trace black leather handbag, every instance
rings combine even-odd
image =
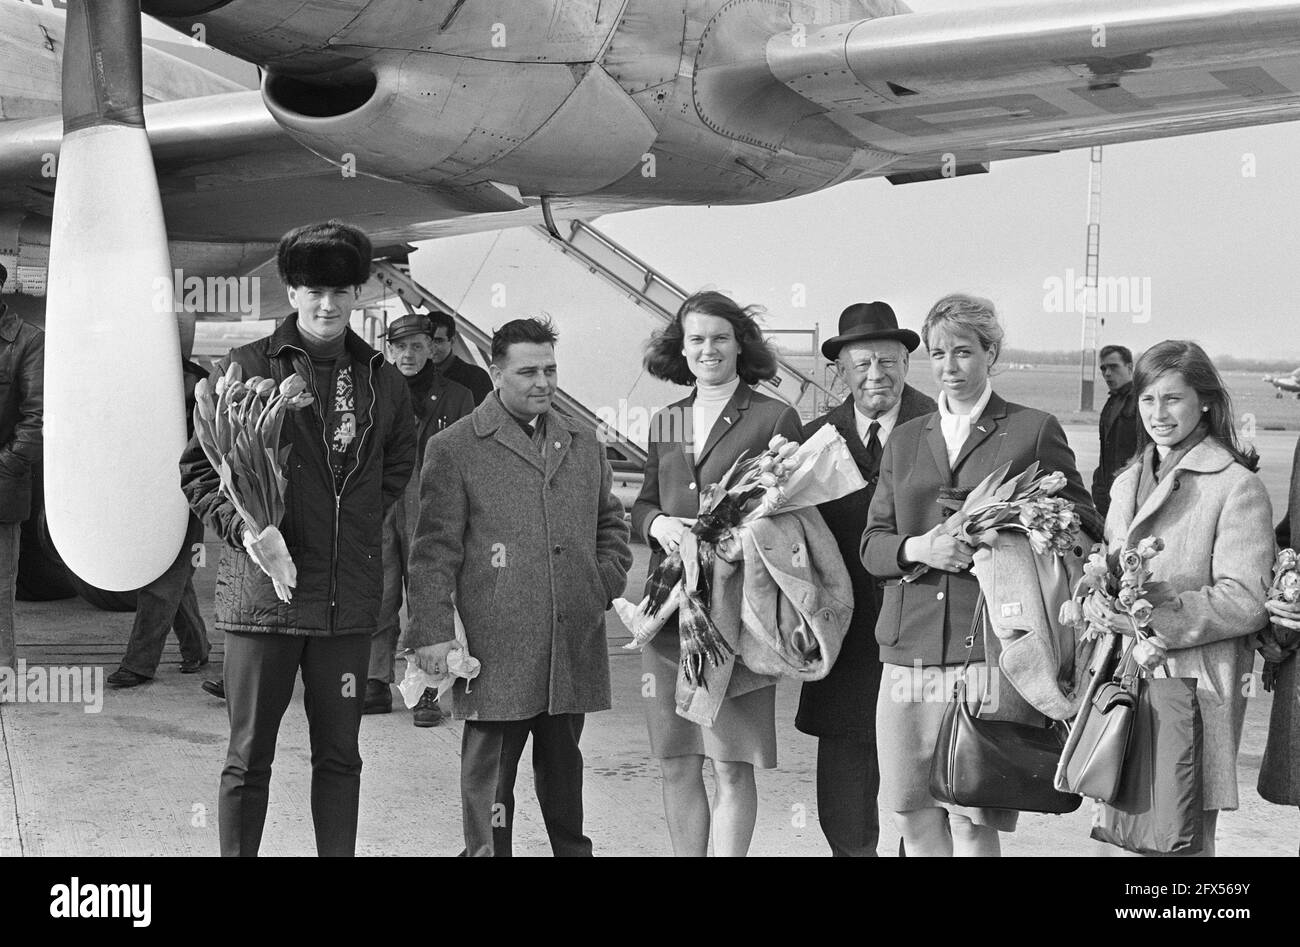
[[[1009,721],[983,720],[971,713],[967,703],[965,675],[970,663],[975,635],[981,631],[985,612],[984,594],[979,596],[969,638],[967,659],[940,728],[932,761],[929,790],[936,800],[965,807],[992,808],[1058,814],[1073,812],[1082,804],[1082,796],[1058,791],[1053,782],[1067,736],[1064,726],[1058,722],[1046,728]]]

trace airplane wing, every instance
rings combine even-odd
[[[1289,0],[1091,0],[1081,3],[977,8],[928,13],[902,13],[829,26],[813,26],[782,20],[776,5],[724,8],[703,38],[697,60],[697,100],[717,127],[756,127],[743,113],[764,97],[768,139],[842,141],[845,134],[889,176],[903,181],[951,175],[953,167],[977,171],[991,161],[1060,150],[1297,119],[1300,115],[1300,4]],[[747,59],[764,31],[764,78]],[[749,74],[747,87],[736,78]]]
[[[305,149],[286,134],[266,110],[259,92],[250,90],[145,105],[145,117],[171,239],[181,241],[274,243],[282,233],[309,218],[339,216],[363,225],[381,245],[386,235],[397,243],[441,233],[437,224],[466,216],[531,210],[517,195],[496,187],[442,188],[382,180],[362,174],[349,174]],[[52,209],[55,179],[49,172],[62,144],[62,119],[52,117],[0,122],[0,211],[23,211],[48,217]],[[466,228],[501,226],[484,222]]]

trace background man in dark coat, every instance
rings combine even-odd
[[[186,536],[175,560],[158,578],[138,590],[135,618],[120,667],[106,678],[108,685],[119,688],[133,687],[151,681],[156,674],[169,630],[175,631],[181,653],[180,673],[196,673],[207,665],[210,647],[204,622],[193,585],[196,547],[204,541],[204,526],[191,509]],[[194,436],[195,389],[199,380],[208,376],[208,372],[194,362],[186,360],[182,364],[187,430],[190,439]]]
[[[1137,450],[1139,422],[1137,415],[1137,396],[1132,383],[1133,369],[1133,355],[1127,347],[1109,344],[1101,349],[1099,355],[1099,367],[1110,393],[1100,415],[1099,430],[1101,448],[1098,466],[1094,473],[1091,491],[1095,506],[1104,519],[1108,511],[1111,486],[1117,473],[1127,464]]]
[[[348,327],[350,314],[369,275],[371,244],[362,232],[334,221],[293,230],[279,242],[278,269],[295,312],[268,337],[234,349],[218,366],[239,363],[245,377],[271,378],[277,385],[295,372],[303,377],[315,399],[312,405],[287,412],[281,438],[292,450],[283,472],[288,480],[284,518],[279,527],[298,572],[290,601],[282,601],[269,578],[246,551],[251,535],[228,498],[219,490],[219,478],[194,438],[181,458],[181,482],[190,504],[223,541],[216,586],[217,628],[225,633],[225,688],[231,733],[218,799],[221,855],[256,856],[261,842],[279,726],[301,669],[311,748],[311,806],[318,855],[354,855],[362,763],[358,742],[367,667],[382,594],[381,536],[384,512],[401,498],[415,463],[415,430],[407,386],[400,374]]]
[[[436,371],[431,358],[434,328],[431,318],[422,314],[411,314],[395,320],[384,334],[388,357],[407,381],[417,429],[417,463],[401,502],[392,505],[385,517],[383,546],[384,594],[378,627],[372,641],[364,714],[391,713],[395,649],[400,630],[400,612],[407,583],[410,540],[418,517],[420,471],[429,438],[471,413],[476,405],[470,390]],[[418,727],[435,727],[443,718],[435,689],[428,687],[413,710],[413,723]]]
[[[33,465],[40,461],[42,446],[44,330],[23,321],[0,303],[0,667],[16,668],[16,649],[13,610],[21,525],[30,515]],[[0,265],[0,290],[7,279],[7,271]]]
[[[435,372],[469,389],[473,397],[475,406],[480,405],[493,392],[493,382],[487,371],[463,360],[451,351],[456,334],[455,320],[450,314],[434,311],[426,314],[432,326],[432,336],[431,363]]]
[[[817,776],[817,803],[820,826],[835,856],[875,856],[879,832],[877,797],[879,779],[875,735],[876,704],[882,669],[874,633],[880,598],[878,583],[862,566],[859,550],[876,481],[884,442],[897,424],[937,410],[934,400],[905,384],[910,354],[921,340],[912,330],[899,329],[894,312],[886,302],[850,305],[840,316],[839,334],[822,345],[823,354],[835,363],[851,394],[843,403],[805,426],[805,439],[826,423],[835,427],[844,438],[868,486],[855,493],[819,507],[838,544],[853,583],[855,610],[839,656],[827,678],[803,685],[795,725],[802,732],[818,737]]]
[[[610,682],[604,613],[624,589],[631,558],[622,504],[612,493],[612,472],[597,434],[550,407],[557,387],[553,329],[547,321],[519,318],[497,329],[492,344],[494,392],[473,414],[432,439],[421,475],[421,507],[410,559],[411,620],[399,644],[416,650],[416,661],[428,673],[441,677],[456,643],[452,609],[462,618],[469,654],[481,661],[481,672],[469,686],[459,679],[453,690],[455,717],[464,720],[460,784],[466,851],[469,856],[509,856],[517,764],[530,735],[536,791],[553,851],[556,856],[590,856],[592,842],[583,833],[581,736],[586,714],[610,708]]]

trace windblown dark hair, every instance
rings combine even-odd
[[[8,274],[6,268],[2,265],[0,265],[0,288],[1,290],[7,281]]]
[[[512,320],[494,331],[491,344],[491,360],[493,364],[500,364],[506,356],[509,346],[520,343],[545,344],[556,345],[558,336],[549,317],[542,316]]]
[[[743,308],[724,294],[714,291],[702,291],[692,295],[684,301],[670,324],[654,334],[647,344],[643,367],[657,378],[685,386],[694,385],[696,380],[683,353],[685,316],[696,314],[725,318],[730,323],[740,346],[737,362],[737,373],[744,383],[752,386],[763,380],[770,380],[777,374],[778,364],[776,354],[764,339],[755,318],[766,310],[754,305]]]
[[[1134,389],[1138,397],[1161,377],[1174,372],[1180,373],[1190,387],[1195,390],[1201,403],[1209,408],[1203,421],[1207,426],[1209,434],[1219,440],[1237,462],[1252,471],[1258,470],[1259,458],[1255,450],[1244,451],[1237,438],[1230,395],[1219,373],[1206,353],[1197,343],[1187,340],[1165,340],[1147,349],[1137,362],[1134,374]],[[1144,425],[1139,423],[1137,457],[1152,440]]]
[[[370,239],[361,230],[336,220],[296,227],[281,238],[277,250],[277,269],[279,277],[285,287],[307,286],[337,288],[364,285],[369,279],[373,252]]]
[[[431,322],[434,329],[441,327],[447,330],[447,336],[448,340],[454,339],[456,335],[456,329],[455,320],[453,316],[440,310],[431,309],[427,314]]]

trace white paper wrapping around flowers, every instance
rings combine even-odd
[[[426,688],[436,688],[439,701],[451,689],[458,677],[469,681],[476,677],[481,669],[481,663],[469,653],[464,627],[457,611],[453,609],[453,614],[456,639],[460,647],[449,652],[446,658],[447,672],[439,676],[430,675],[420,668],[413,653],[407,653],[405,674],[398,686],[407,709],[415,708]]]
[[[844,439],[834,426],[826,423],[805,441],[786,463],[791,470],[779,487],[768,489],[756,508],[743,518],[742,524],[764,517],[834,501],[868,486]]]

